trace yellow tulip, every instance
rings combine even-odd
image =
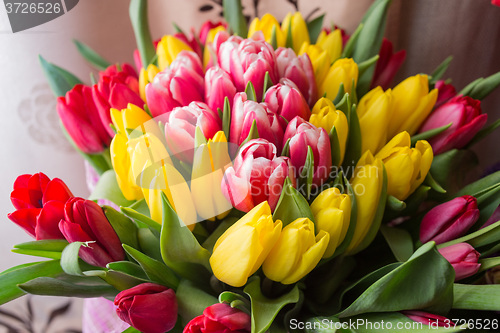
[[[354,87],[356,86],[358,78],[358,65],[350,58],[344,58],[336,60],[330,68],[325,78],[320,87],[320,95],[326,93],[326,97],[332,100],[337,96],[341,83],[343,83],[345,92],[351,94],[352,92],[353,80],[354,82]]]
[[[322,50],[327,51],[332,62],[340,58],[342,51],[343,46],[341,30],[337,29],[332,32],[328,34],[323,30],[320,33],[317,39],[316,45],[318,45]]]
[[[344,157],[348,134],[348,123],[345,114],[341,111],[337,110],[331,100],[324,98],[320,98],[313,107],[309,122],[318,127],[324,128],[329,134],[334,125],[335,127],[340,146],[340,163],[342,163]]]
[[[225,27],[223,26],[217,26],[217,27],[210,29],[207,35],[203,56],[203,63],[205,70],[207,67],[212,59],[212,55],[216,56],[215,55],[215,50],[213,50],[212,45],[215,39],[215,37],[218,33],[222,31],[226,31]],[[215,59],[215,61],[213,63],[217,61]]]
[[[378,152],[376,157],[382,160],[385,166],[388,178],[387,193],[395,197],[400,200],[405,200],[417,187],[421,185],[429,171],[433,158],[432,148],[426,140],[418,141],[415,148],[411,148],[411,140],[408,132],[402,132],[397,135]]]
[[[331,63],[331,59],[327,51],[316,45],[312,45],[304,43],[301,48],[298,54],[300,55],[304,54],[308,55],[311,61],[315,75],[316,81],[317,86],[320,88],[330,68]]]
[[[307,218],[299,218],[284,227],[278,240],[265,260],[262,267],[264,273],[269,279],[286,284],[291,284],[300,280],[315,268],[323,256],[327,248],[330,237],[328,233],[322,230],[316,235],[313,222]]]
[[[280,236],[282,225],[281,221],[273,221],[270,207],[266,200],[252,209],[228,229],[224,233],[217,241],[214,247],[213,252],[210,258],[210,264],[216,278],[225,283],[235,287],[242,287],[247,281],[248,277],[257,271],[264,261]]]
[[[387,134],[389,123],[391,120],[392,93],[390,89],[384,92],[381,87],[376,87],[362,97],[356,109],[360,124],[362,144],[362,152],[369,150],[374,154],[378,152],[388,141]]]
[[[392,137],[401,132],[406,131],[412,136],[418,130],[433,108],[437,100],[438,90],[434,89],[429,92],[428,76],[419,74],[408,78],[397,85],[393,90],[392,113],[388,135]]]
[[[181,51],[193,51],[191,47],[181,40],[171,35],[165,35],[157,45],[157,49],[158,63],[160,71],[162,71],[168,67],[175,59]]]
[[[353,254],[361,250],[358,246],[363,242],[371,227],[375,217],[382,192],[384,180],[383,163],[379,158],[375,158],[370,151],[366,151],[362,156],[358,162],[353,177],[350,182],[356,199],[357,209],[357,214],[356,225],[352,240],[346,251],[346,254]]]
[[[148,83],[152,82],[154,78],[160,71],[157,66],[151,64],[146,68],[148,69],[141,68],[140,74],[139,77],[139,85],[140,95],[144,102],[146,102],[145,88]]]
[[[138,131],[141,135],[146,132],[145,125],[148,121],[152,119],[144,110],[137,106],[129,103],[126,109],[118,110],[111,107],[110,113],[113,125],[118,133],[125,135],[128,137],[131,131]]]
[[[315,219],[317,229],[322,230],[328,233],[330,238],[328,245],[323,257],[326,258],[331,257],[334,253],[337,247],[341,244],[345,237],[349,227],[351,211],[351,200],[348,194],[341,194],[339,189],[335,187],[329,188],[320,193],[311,205],[311,210]]]
[[[192,172],[191,189],[192,196],[197,212],[202,219],[214,220],[215,218],[222,219],[227,215],[232,207],[231,203],[224,197],[221,188],[221,184],[225,169],[232,165],[228,150],[227,140],[223,131],[219,131],[214,135],[213,139],[210,139],[207,144],[203,144],[196,148],[194,155]]]
[[[291,36],[293,43],[293,48],[296,53],[298,53],[303,43],[309,44],[310,42],[309,34],[306,22],[299,11],[294,13],[288,13],[284,19],[281,26],[282,31],[284,35],[288,38],[289,30],[291,31]]]
[[[278,21],[272,14],[266,13],[261,19],[255,18],[250,25],[248,34],[248,38],[254,37],[256,33],[261,32],[263,35],[266,42],[271,43],[274,28],[275,32],[276,38],[276,43],[277,47],[284,47],[286,43],[286,36],[280,28],[280,25]]]

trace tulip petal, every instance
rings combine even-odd
[[[64,218],[64,207],[65,203],[60,201],[53,200],[44,204],[44,205],[36,219],[36,226],[35,228],[36,240],[51,239],[60,239],[64,238],[58,227],[60,220]]]

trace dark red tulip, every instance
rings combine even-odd
[[[223,303],[218,303],[208,307],[204,310],[203,314],[190,321],[184,329],[183,333],[229,333],[233,332],[238,333],[247,333],[251,331],[251,317],[246,313],[230,306],[230,305]]]
[[[450,324],[450,320],[445,317],[429,313],[423,311],[413,310],[409,310],[407,311],[402,311],[402,315],[403,314],[412,320],[432,327],[444,327]]]
[[[452,265],[455,271],[455,281],[457,281],[475,274],[479,271],[481,264],[477,262],[481,254],[475,250],[470,244],[466,243],[459,243],[445,247],[438,250],[441,255]]]
[[[401,50],[393,54],[393,46],[392,42],[384,38],[382,42],[381,48],[379,52],[379,58],[376,64],[375,70],[371,86],[372,88],[380,86],[385,90],[389,88],[395,76],[402,65],[406,57],[406,50]]]

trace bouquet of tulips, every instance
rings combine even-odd
[[[111,64],[88,46],[77,41],[78,50],[99,72],[98,78],[91,74],[92,85],[85,85],[70,72],[39,58],[57,99],[57,111],[69,139],[90,164],[92,195],[87,199],[76,197],[62,180],[39,173],[17,177],[11,197],[15,210],[7,217],[37,240],[15,246],[13,252],[51,259],[12,268],[0,274],[0,301],[4,303],[26,294],[107,298],[114,301],[119,318],[131,326],[126,332],[160,333],[165,332],[379,332],[394,329],[407,332],[456,332],[468,329],[499,329],[496,311],[500,311],[500,171],[492,172],[477,181],[466,175],[475,160],[470,148],[500,125],[499,120],[486,127],[487,115],[481,111],[481,101],[500,84],[500,73],[474,81],[457,93],[453,84],[442,78],[451,59],[446,59],[431,75],[414,75],[393,86],[392,82],[406,55],[404,51],[393,52],[392,43],[382,37],[390,0],[376,0],[354,33],[349,36],[341,28],[323,26],[323,15],[307,22],[299,12],[288,14],[281,23],[269,13],[247,24],[239,1],[222,1],[226,22],[205,22],[198,32],[178,32],[153,42],[147,27],[147,0],[130,0],[130,15],[138,46],[134,54],[135,64]]]

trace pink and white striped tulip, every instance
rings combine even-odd
[[[207,70],[205,77],[205,100],[207,104],[212,110],[217,110],[219,107],[222,111],[224,108],[224,100],[227,95],[231,106],[233,101],[234,96],[236,93],[236,89],[231,79],[228,74],[218,67],[212,67]]]
[[[307,120],[311,116],[311,111],[305,99],[295,84],[290,79],[285,79],[280,82],[283,82],[271,87],[270,87],[265,96],[265,101],[268,105],[270,109],[287,120],[290,121],[297,116]]]
[[[466,243],[460,243],[452,245],[439,249],[438,248],[439,253],[452,265],[455,271],[455,281],[457,281],[475,274],[479,271],[481,264],[477,262],[481,254],[473,248],[470,244]]]

